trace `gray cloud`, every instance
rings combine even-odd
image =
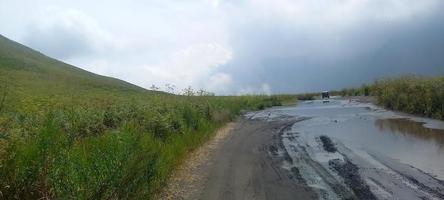
[[[223,69],[225,73],[232,74],[236,85],[258,85],[262,83],[268,83],[274,92],[301,92],[318,91],[326,89],[339,89],[344,87],[357,86],[363,83],[370,82],[378,78],[403,74],[414,74],[431,75],[444,74],[444,31],[444,15],[433,9],[428,12],[414,15],[403,20],[380,20],[364,19],[343,31],[336,31],[332,28],[326,27],[315,27],[326,25],[321,23],[313,26],[302,26],[289,23],[285,21],[273,21],[273,23],[266,23],[255,21],[251,23],[243,24],[235,41],[238,56]],[[442,8],[442,2],[436,8]],[[385,3],[381,4],[375,7],[381,7]]]
[[[153,84],[160,86],[171,83],[182,89],[190,85],[196,88],[206,88],[221,94],[233,94],[257,92],[267,93],[304,92],[355,86],[382,77],[409,73],[414,74],[444,74],[444,16],[442,12],[444,4],[441,0],[388,0],[364,1],[342,0],[254,0],[232,1],[213,0],[187,1],[133,1],[129,2],[109,1],[105,10],[101,3],[82,0],[76,2],[45,0],[32,4],[26,1],[5,2],[0,9],[0,32],[49,55],[94,72],[123,79],[147,88]],[[16,19],[6,18],[20,8],[25,14]]]
[[[66,27],[56,25],[45,29],[41,29],[34,27],[29,27],[28,32],[29,33],[24,39],[25,44],[44,52],[50,56],[57,58],[62,60],[89,54],[94,52],[94,48],[89,40],[88,35],[73,29]]]

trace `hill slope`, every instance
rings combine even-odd
[[[148,93],[153,92],[117,79],[95,74],[70,65],[51,58],[25,46],[10,40],[5,37],[0,35],[0,80],[2,85],[6,86],[17,95],[65,95],[69,94],[76,95],[93,92],[112,92],[135,93]]]

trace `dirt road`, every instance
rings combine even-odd
[[[305,184],[298,174],[289,170],[282,168],[283,161],[290,158],[284,152],[280,152],[278,147],[282,145],[279,136],[282,131],[296,122],[296,120],[284,120],[276,122],[265,122],[261,120],[256,120],[242,119],[233,130],[233,134],[226,140],[221,149],[214,156],[208,177],[201,193],[195,196],[200,199],[218,199],[222,200],[231,199],[293,199],[297,198],[302,199],[312,199],[316,196]]]
[[[294,119],[268,122],[246,118],[240,118],[235,124],[230,125],[230,132],[228,135],[225,130],[220,131],[214,139],[192,154],[186,163],[178,171],[171,180],[166,191],[158,199],[165,199],[258,199],[315,199],[316,195],[305,183],[296,171],[282,168],[282,163],[286,162],[290,162],[290,157],[281,149],[283,148],[280,136],[284,130],[300,120]]]
[[[384,110],[373,105],[346,100],[333,100],[326,104],[322,102],[303,102],[296,107],[276,108],[250,113],[236,123],[228,134],[218,140],[217,145],[211,145],[211,150],[198,162],[194,162],[191,168],[181,173],[187,175],[195,174],[200,177],[195,181],[182,181],[190,179],[185,176],[174,181],[177,188],[182,188],[183,192],[178,195],[169,196],[170,199],[375,199],[444,199],[444,184],[442,180],[444,173],[444,160],[442,156],[444,152],[444,122],[411,116]]]

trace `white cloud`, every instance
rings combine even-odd
[[[136,20],[139,30],[132,30],[135,24],[121,24],[121,28],[115,31],[115,27],[107,28],[99,23],[98,19],[80,10],[55,6],[45,6],[39,10],[37,18],[30,20],[28,32],[22,40],[27,44],[52,56],[96,73],[116,77],[146,87],[156,84],[162,86],[166,84],[173,84],[182,89],[189,86],[203,88],[208,77],[219,67],[231,60],[232,56],[231,50],[227,45],[227,37],[220,19],[211,19],[214,14],[202,13],[202,8],[193,8],[196,12],[189,10],[182,11],[173,4],[161,2],[162,7],[155,11],[164,10],[186,14],[184,17],[164,16],[164,19],[157,19],[162,16],[152,15],[156,20],[149,19],[150,14],[145,15],[146,19]],[[211,6],[218,7],[218,1],[208,1]],[[202,15],[207,17],[194,20]],[[128,13],[123,13],[122,17],[127,17]],[[128,34],[123,36],[118,37],[119,34]],[[122,31],[127,28],[128,32]]]
[[[99,26],[95,20],[82,12],[74,9],[66,9],[55,6],[48,6],[39,11],[38,17],[34,18],[27,28],[27,32],[23,39],[25,44],[29,45],[59,59],[66,60],[76,59],[89,54],[93,54],[95,55],[101,52],[108,51],[117,48],[117,40],[109,33]]]
[[[147,66],[144,68],[148,71],[160,81],[164,83],[174,84],[180,87],[192,86],[193,87],[203,87],[200,82],[209,77],[209,75],[219,67],[231,60],[232,56],[231,51],[227,48],[215,43],[211,43],[209,44],[201,44],[193,45],[175,52],[162,62],[157,65]]]
[[[205,2],[206,2],[213,6],[214,7],[219,7],[219,6],[221,2],[221,0],[205,0]]]
[[[231,75],[224,73],[218,73],[211,75],[206,86],[204,88],[210,91],[217,92],[215,93],[222,94],[229,94],[232,92],[233,88],[233,81]]]
[[[232,56],[230,49],[214,42],[208,44],[196,44],[183,49],[178,50],[165,57],[160,61],[150,65],[141,64],[128,67],[125,67],[125,63],[112,63],[106,60],[95,60],[87,65],[90,70],[98,73],[125,79],[132,83],[148,88],[153,84],[162,88],[167,84],[171,84],[177,86],[179,90],[189,86],[196,88],[207,88],[208,82],[208,78],[219,68],[231,60]],[[131,77],[130,81],[127,77]]]
[[[273,92],[269,84],[267,83],[263,83],[259,85],[255,87],[256,86],[249,86],[245,87],[237,88],[237,90],[236,94],[240,95],[245,94],[260,94],[269,95],[273,93]]]
[[[272,94],[272,91],[270,85],[266,83],[262,83],[261,88],[261,92],[262,94],[266,94],[268,95]]]

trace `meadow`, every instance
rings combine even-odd
[[[149,199],[159,192],[176,167],[185,159],[188,154],[213,136],[215,130],[249,110],[256,110],[296,101],[295,97],[288,95],[268,96],[264,95],[230,96],[213,96],[209,93],[195,92],[189,89],[178,95],[144,89],[120,80],[93,74],[75,67],[50,58],[40,53],[0,36],[0,199]]]
[[[271,106],[280,105],[281,99],[277,97],[257,96],[229,97],[201,96],[179,96],[160,94],[143,97],[121,98],[96,98],[92,100],[87,98],[79,102],[59,102],[59,98],[51,100],[26,101],[32,105],[29,109],[26,105],[23,110],[1,115],[2,119],[1,129],[0,182],[2,197],[24,199],[52,198],[63,199],[106,199],[149,198],[161,189],[169,175],[188,153],[210,138],[216,129],[228,122],[234,120],[238,115],[247,110],[263,109]]]

